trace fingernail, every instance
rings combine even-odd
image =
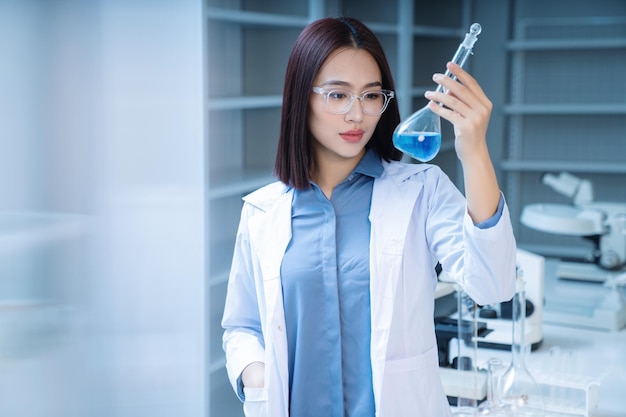
[[[438,73],[434,74],[432,78],[433,78],[434,81],[438,81],[442,79],[442,74],[441,74]]]
[[[431,91],[425,91],[424,95],[426,98],[430,98],[432,96],[433,92]]]

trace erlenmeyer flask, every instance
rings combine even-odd
[[[504,374],[501,381],[501,391],[500,395],[501,401],[513,416],[534,417],[545,417],[545,407],[541,391],[535,380],[526,367],[525,360],[526,345],[525,340],[525,326],[526,306],[525,283],[518,268],[517,286],[512,305],[512,360],[510,366]]]
[[[486,416],[495,417],[513,417],[513,414],[506,408],[502,405],[500,398],[500,377],[504,368],[504,366],[501,360],[496,358],[491,358],[488,362],[487,396],[486,400],[478,406],[474,415],[476,417]]]
[[[404,153],[419,161],[425,162],[429,161],[435,157],[439,151],[441,146],[441,124],[439,116],[434,113],[425,105],[424,107],[411,115],[395,129],[393,136],[393,142],[395,147]],[[468,56],[472,53],[472,48],[477,39],[478,34],[482,31],[481,24],[475,23],[471,25],[470,30],[465,36],[452,59],[452,61],[462,67],[466,61]],[[440,84],[437,88],[438,93],[444,90]],[[455,78],[447,69],[445,75]]]

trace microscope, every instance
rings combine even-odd
[[[523,225],[542,232],[581,237],[593,242],[593,250],[582,261],[560,261],[556,275],[561,278],[577,280],[603,282],[624,271],[626,264],[626,203],[608,202],[593,202],[593,187],[590,181],[562,171],[559,175],[545,174],[542,178],[542,182],[559,193],[572,199],[574,205],[537,203],[524,206],[520,220]]]
[[[540,203],[527,205],[523,209],[520,220],[523,225],[542,232],[581,237],[593,242],[593,248],[584,256],[575,259],[555,258],[556,264],[554,275],[558,280],[550,280],[545,289],[547,303],[544,310],[544,318],[547,322],[612,331],[620,329],[626,325],[626,295],[623,290],[626,285],[626,203],[614,202],[594,202],[592,182],[562,171],[559,175],[545,174],[542,178],[542,182],[557,192],[572,199],[573,205]]]
[[[463,322],[459,328],[458,319],[459,303],[457,299],[460,295],[453,284],[449,283],[444,273],[440,274],[435,303],[435,317],[436,331],[440,348],[440,366],[447,366],[452,365],[442,349],[448,350],[448,344],[451,339],[461,337],[467,343],[476,339],[478,347],[505,350],[510,350],[512,345],[512,304],[510,300],[496,305],[474,306],[477,311],[477,329],[470,328],[471,323]],[[534,350],[541,346],[543,339],[542,325],[543,321],[545,260],[543,256],[518,248],[516,255],[516,262],[518,270],[523,276],[526,283],[526,310],[525,341]],[[447,310],[442,306],[446,305],[450,306]]]

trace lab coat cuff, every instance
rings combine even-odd
[[[502,215],[504,207],[504,197],[501,191],[497,209],[493,216],[483,221],[474,224],[476,228],[483,229],[487,229],[492,227],[496,225],[499,221]]]
[[[244,387],[242,379],[242,378],[241,374],[237,379],[237,386],[236,393],[241,402],[245,402],[245,398]]]
[[[257,362],[265,362],[265,352],[257,337],[241,329],[238,331],[226,331],[225,342],[226,360],[226,367],[231,384],[238,397],[243,400],[244,396],[241,381],[241,375],[243,371],[250,363]]]

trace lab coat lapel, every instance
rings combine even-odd
[[[374,392],[378,400],[381,391],[387,347],[389,341],[391,320],[394,315],[399,313],[393,311],[396,291],[402,272],[403,253],[410,220],[412,215],[417,197],[423,186],[419,181],[407,181],[405,175],[389,175],[387,170],[374,184],[370,216],[371,228],[370,251],[370,266],[371,270],[370,281],[372,333],[372,365]]]
[[[273,357],[279,372],[283,391],[282,399],[287,398],[288,364],[288,349],[285,328],[285,322],[280,275],[280,269],[283,257],[291,237],[291,203],[293,195],[291,190],[283,193],[266,206],[260,208],[264,210],[268,210],[253,217],[250,222],[250,234],[251,242],[258,242],[255,248],[259,255],[260,265],[262,273],[266,312],[266,348],[274,351]]]
[[[258,253],[264,281],[279,278],[281,262],[287,246],[291,238],[291,201],[293,196],[293,192],[285,192],[279,196],[270,204],[264,205],[260,207],[263,212],[256,215],[250,220],[250,226],[251,242],[259,242],[255,247]]]

